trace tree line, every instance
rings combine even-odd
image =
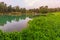
[[[12,7],[12,5],[7,6],[7,4],[3,2],[0,2],[0,13],[9,13],[14,12],[27,13],[42,13],[55,12],[59,12],[60,10],[60,8],[48,8],[48,6],[42,6],[38,8],[30,9],[27,10],[26,8],[21,8],[18,6]]]

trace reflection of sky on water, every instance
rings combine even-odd
[[[11,31],[19,31],[24,28],[27,27],[27,24],[30,19],[31,21],[31,19],[27,17],[25,20],[21,20],[21,18],[19,21],[13,20],[10,22],[7,21],[6,25],[5,23],[4,26],[1,26],[0,29],[4,31],[10,32]]]

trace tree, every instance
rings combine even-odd
[[[12,5],[8,6],[8,12],[12,12],[12,6],[10,6]]]
[[[21,13],[26,13],[26,8],[22,8],[20,9]]]
[[[43,7],[42,5],[39,9],[39,12],[42,13],[48,13],[48,6]]]
[[[13,9],[16,11],[14,12],[20,12],[20,10],[19,6],[15,6]]]

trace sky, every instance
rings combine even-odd
[[[8,5],[16,6],[19,5],[19,7],[30,9],[33,8],[39,8],[41,6],[46,6],[46,5],[50,8],[60,7],[60,0],[0,0],[0,2],[3,2],[7,4]]]

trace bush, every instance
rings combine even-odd
[[[60,16],[49,15],[45,17],[45,16],[38,17],[29,22],[29,28],[28,29],[23,31],[21,34],[23,35],[22,39],[25,40],[60,40]]]

